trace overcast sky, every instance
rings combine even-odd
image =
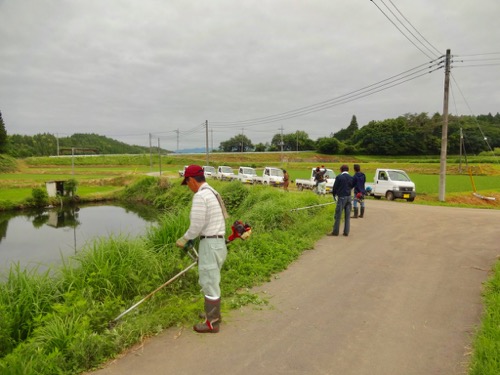
[[[443,113],[444,68],[438,64],[449,48],[453,56],[450,105],[449,112],[455,114],[494,114],[500,111],[500,0],[268,0],[113,0],[0,0],[0,108],[8,134],[34,134],[46,132],[66,136],[76,133],[98,133],[132,144],[149,145],[150,133],[153,144],[172,150],[205,146],[205,121],[208,120],[209,146],[217,148],[221,142],[243,133],[254,143],[269,142],[275,134],[304,130],[314,140],[347,127],[355,114],[360,127],[372,120],[381,120],[409,113]]]

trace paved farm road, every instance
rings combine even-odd
[[[98,371],[98,375],[209,374],[289,374],[400,375],[465,374],[470,352],[471,336],[480,320],[482,283],[500,254],[500,211],[433,207],[395,202],[368,200],[366,218],[353,220],[350,237],[325,237],[317,243],[314,250],[308,251],[276,279],[256,289],[268,296],[271,305],[261,310],[250,307],[226,314],[219,335],[196,335],[189,328],[171,328]]]

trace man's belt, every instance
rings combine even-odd
[[[201,234],[200,239],[209,239],[220,238],[224,238],[224,235],[218,235],[206,236],[202,235]]]

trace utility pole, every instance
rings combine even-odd
[[[463,136],[463,130],[461,126],[460,128],[460,151],[459,156],[460,154],[459,163],[459,172],[461,175],[462,171],[462,157],[463,141],[464,143]]]
[[[160,139],[160,138],[159,136],[158,139],[158,146],[159,162],[159,174],[161,177],[162,172],[161,157]]]
[[[244,133],[244,128],[242,128],[242,133],[241,148],[241,152],[244,152],[244,139],[243,141]]]
[[[207,119],[205,123],[206,127],[206,164],[207,166],[210,165],[209,162],[209,146],[208,129],[208,121]]]
[[[72,156],[72,175],[76,174],[74,172],[74,164],[75,148],[73,147],[71,148]]]
[[[283,143],[284,145],[283,138],[283,129],[282,125],[280,129],[281,131],[281,143],[280,141],[281,147],[281,162],[283,162]]]
[[[57,149],[57,156],[61,155],[60,154],[59,141],[58,133],[56,133],[56,137]]]
[[[152,135],[153,134],[149,133],[149,140],[150,156],[150,172],[152,172]]]
[[[451,51],[448,48],[446,52],[445,71],[444,92],[443,113],[442,136],[441,145],[440,168],[439,191],[439,201],[444,202],[445,200],[446,170],[447,148],[448,117],[449,88],[450,64]]]
[[[176,152],[180,151],[179,150],[179,130],[178,128],[175,132],[177,133],[177,138],[176,136],[177,140],[176,147]]]

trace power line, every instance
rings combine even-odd
[[[393,0],[389,0],[389,1],[392,5],[404,19],[419,35],[423,40],[437,52],[437,55],[435,56],[439,56],[441,54],[440,50],[439,50],[424,37],[418,30],[403,14],[399,9],[392,1]]]
[[[500,63],[495,63],[491,64],[482,64],[464,65],[454,65],[453,68],[461,68],[478,67],[495,66],[500,66]]]
[[[494,55],[500,55],[500,52],[490,52],[488,53],[471,54],[459,55],[455,55],[453,56],[460,57],[472,57],[477,56]]]
[[[401,84],[426,75],[443,67],[443,63],[442,58],[423,64],[373,84],[364,87],[346,94],[341,95],[331,99],[318,103],[277,114],[258,118],[228,122],[211,121],[212,128],[222,127],[226,128],[246,126],[245,127],[260,125],[301,116],[351,102]]]
[[[379,10],[396,28],[401,34],[421,52],[430,59],[433,58],[421,48],[402,31],[398,26],[373,0],[370,0]],[[381,1],[389,10],[394,16],[394,13],[389,9],[385,3],[381,0]],[[428,49],[429,48],[424,45],[423,44],[424,48]],[[419,41],[421,45],[422,44],[418,39],[417,37],[417,41]],[[409,32],[411,34],[416,38],[413,34],[413,33]],[[396,19],[398,18],[395,15]],[[430,53],[433,54],[433,52]]]
[[[493,156],[495,156],[495,159],[498,163],[498,159],[496,159],[496,157],[495,153],[488,141],[488,139],[485,135],[479,123],[470,106],[455,78],[452,73],[452,75],[451,76],[465,103],[471,115],[475,120],[476,125],[478,128],[482,136]]]

